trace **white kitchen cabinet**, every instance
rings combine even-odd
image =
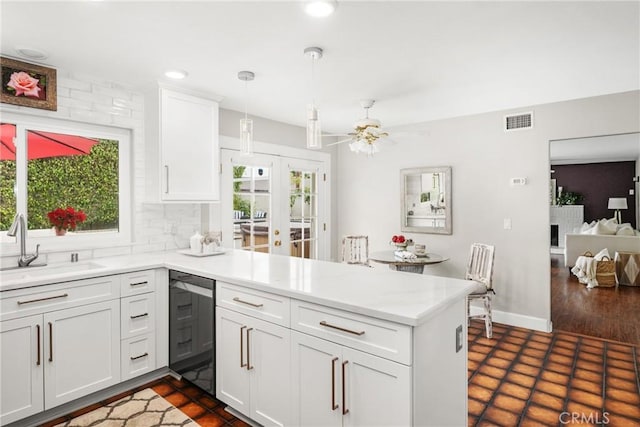
[[[120,381],[120,301],[114,300],[44,314],[45,372],[45,410],[115,384]]]
[[[336,426],[411,425],[411,367],[305,334],[292,331],[292,375],[293,417],[292,424],[308,426]]]
[[[197,97],[167,89],[160,88],[160,123],[161,201],[219,201],[220,197],[219,163],[218,114],[219,107],[217,101]]]
[[[0,371],[2,375],[0,383],[0,425],[4,425],[37,413],[44,409],[44,396],[42,391],[44,363],[42,349],[42,315],[37,315],[0,322]]]
[[[5,424],[53,407],[120,382],[120,312],[118,299],[55,311],[1,322],[0,346],[2,350],[1,375],[2,389],[0,423]]]
[[[158,357],[163,351],[158,351],[156,333],[157,294],[164,298],[165,293],[155,290],[156,278],[167,274],[161,270],[144,271],[35,286],[3,292],[0,301],[0,426],[20,420],[158,368]],[[160,299],[166,308],[166,298]],[[128,296],[120,299],[121,292]]]
[[[290,406],[290,329],[219,307],[216,313],[216,334],[219,345],[216,346],[216,397],[262,425],[289,426]]]

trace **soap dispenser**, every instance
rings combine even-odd
[[[202,253],[202,235],[197,231],[195,231],[193,235],[190,238],[190,248],[192,252],[197,253]]]

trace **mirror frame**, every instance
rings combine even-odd
[[[451,195],[452,169],[450,166],[444,166],[442,167],[430,167],[400,169],[401,210],[401,231],[406,232],[437,234],[452,234],[452,193]],[[412,226],[407,225],[408,212],[407,207],[406,180],[408,176],[421,175],[425,173],[445,173],[444,185],[445,199],[445,227]]]

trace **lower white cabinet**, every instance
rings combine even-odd
[[[63,282],[2,292],[0,300],[0,425],[12,423],[156,369],[160,363],[166,364],[166,339],[156,336],[156,323],[161,314],[166,318],[167,293],[155,288],[155,280],[167,272],[156,269]]]
[[[41,314],[17,319],[0,322],[0,371],[2,375],[0,383],[0,425],[4,425],[9,423],[40,412],[44,410],[43,377],[44,363],[42,349],[42,334],[43,330]]]
[[[216,397],[250,418],[265,426],[282,426],[289,425],[291,403],[290,394],[290,335],[291,331],[287,328],[219,307],[216,308],[216,333],[218,345],[216,347]]]
[[[0,346],[2,353],[0,368],[2,375],[2,388],[0,424],[5,424],[59,405],[120,382],[120,300],[113,300],[0,322]]]
[[[412,396],[411,383],[411,368],[373,355],[292,330],[292,380],[293,414],[292,425],[307,426],[334,426],[411,425]]]

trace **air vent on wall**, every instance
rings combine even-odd
[[[534,113],[530,112],[504,116],[504,131],[510,131],[527,129],[531,129],[533,126],[533,114]]]

